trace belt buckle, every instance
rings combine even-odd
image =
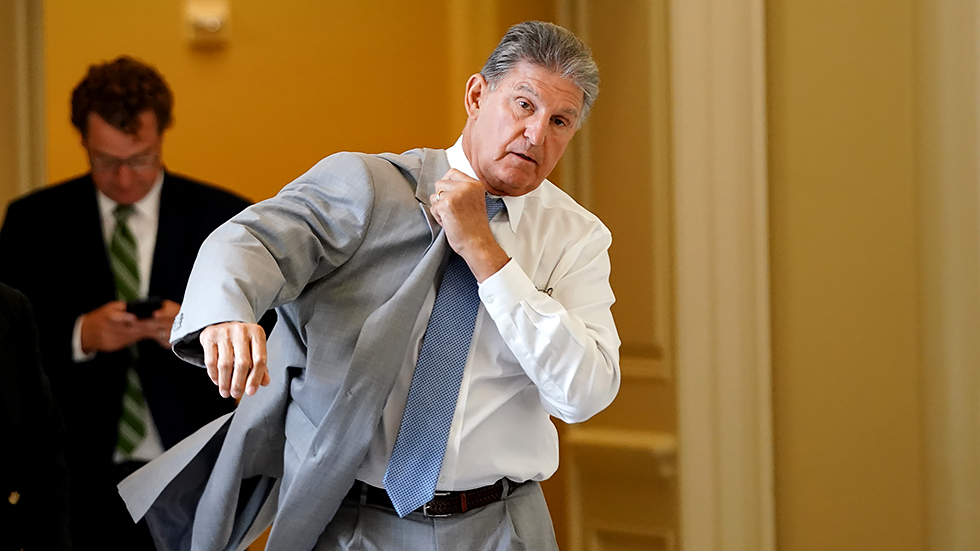
[[[432,500],[424,504],[422,508],[423,515],[427,518],[444,518],[452,516],[452,513],[446,513],[442,514],[430,513],[429,507],[432,502]],[[448,495],[452,492],[440,492],[436,491],[434,494],[433,501],[437,497],[443,497]]]

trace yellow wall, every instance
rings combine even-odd
[[[922,550],[925,544],[921,409],[916,278],[917,246],[913,152],[914,12],[909,0],[768,1],[769,117],[775,451],[778,545],[779,551]]]
[[[354,2],[232,0],[231,5],[231,41],[224,50],[208,52],[192,49],[186,37],[180,0],[137,2],[126,0],[45,0],[45,17],[49,176],[53,182],[86,170],[86,161],[69,118],[70,91],[83,76],[89,64],[127,53],[155,65],[166,76],[176,96],[175,125],[166,137],[164,158],[168,168],[226,186],[256,200],[268,197],[326,155],[341,150],[374,152],[450,146],[461,128],[449,125],[453,111],[462,111],[462,85],[450,87],[446,0],[377,0]]]

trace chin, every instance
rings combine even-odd
[[[147,193],[128,192],[126,193],[119,193],[111,195],[108,195],[110,199],[120,204],[133,204],[145,197]]]
[[[540,185],[544,178],[539,179],[533,175],[529,175],[523,171],[508,171],[501,175],[497,180],[492,187],[507,195],[517,196],[531,191]]]

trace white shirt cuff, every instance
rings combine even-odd
[[[73,361],[76,363],[86,362],[91,360],[96,356],[96,351],[89,354],[84,353],[81,343],[81,330],[85,315],[83,314],[77,318],[74,327],[72,337],[72,349]]]
[[[507,312],[538,292],[533,283],[512,258],[505,266],[479,284],[479,295],[488,312],[494,318]]]

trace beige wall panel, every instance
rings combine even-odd
[[[611,431],[607,432],[586,429],[590,434],[576,434],[571,438],[573,451],[570,458],[572,474],[571,478],[574,519],[577,531],[571,548],[598,551],[612,544],[614,549],[642,549],[650,547],[622,547],[640,542],[672,542],[676,539],[677,509],[675,504],[676,486],[672,471],[675,444],[670,437],[652,437],[647,434]]]
[[[921,384],[918,303],[913,91],[914,18],[911,1],[775,0],[768,2],[772,321],[777,533],[780,551],[868,550],[919,551],[925,547]]]
[[[639,533],[618,530],[614,527],[608,527],[596,531],[593,536],[593,547],[599,551],[672,551],[676,550],[673,535],[653,532]]]
[[[570,193],[602,219],[613,234],[611,283],[617,298],[613,311],[623,344],[621,348],[623,380],[619,396],[611,407],[583,425],[565,427],[562,437],[563,455],[568,465],[567,501],[572,530],[569,549],[596,551],[603,549],[672,549],[677,539],[677,491],[675,478],[676,428],[676,393],[671,365],[673,340],[671,200],[667,7],[666,1],[628,0],[613,3],[581,0],[562,5],[569,26],[591,46],[602,76],[601,91],[590,118],[574,143],[565,165],[564,180]]]
[[[664,193],[669,187],[667,132],[666,71],[656,74],[650,66],[655,63],[665,66],[667,37],[665,3],[635,0],[614,3],[587,2],[585,11],[588,38],[602,73],[603,86],[588,129],[589,152],[588,204],[610,227],[614,237],[611,255],[614,265],[611,281],[619,299],[613,308],[623,345],[621,351],[628,364],[631,357],[663,361],[669,346],[667,327],[670,306],[666,295],[657,292],[666,288],[669,264],[669,226]]]
[[[611,428],[618,428],[664,432],[674,432],[677,426],[676,397],[672,385],[664,383],[662,379],[650,377],[646,378],[632,377],[624,375],[620,391],[616,399],[610,407],[588,423],[590,427]]]

